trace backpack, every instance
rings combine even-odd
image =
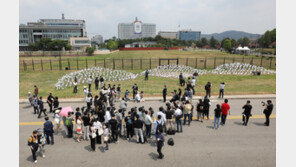
[[[168,145],[173,146],[174,145],[174,141],[173,138],[169,138],[168,141]]]
[[[71,124],[70,117],[66,117],[65,125],[68,126],[72,125]]]
[[[157,122],[156,134],[160,134],[160,129],[164,130],[163,129],[163,125]]]
[[[170,135],[175,135],[175,130],[171,128],[170,127],[167,131],[167,134]]]

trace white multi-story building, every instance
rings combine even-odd
[[[27,25],[23,24],[22,23],[19,27],[19,49],[22,50],[26,50],[26,49],[31,42],[33,44],[37,42],[42,38],[49,38],[53,40],[58,39],[63,40],[67,40],[71,37],[85,37],[87,36],[86,32],[86,28],[85,21],[83,20],[69,19],[65,19],[64,14],[62,14],[62,18],[60,19],[41,19],[37,22],[28,22]]]
[[[156,24],[147,23],[143,23],[140,21],[138,21],[137,16],[135,20],[133,23],[119,23],[118,26],[118,38],[121,39],[134,39],[148,37],[155,37],[156,35]]]

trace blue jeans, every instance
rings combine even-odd
[[[181,133],[182,131],[182,123],[181,119],[177,120],[176,119],[177,128],[177,132],[179,132],[179,125],[180,127],[181,132],[180,130]]]
[[[219,127],[219,125],[220,117],[215,117],[214,120],[214,128],[218,129]]]
[[[187,124],[186,123],[186,118],[188,118],[188,125],[190,125],[191,119],[191,114],[184,114],[184,118],[183,125]]]
[[[118,92],[118,97],[120,100],[121,94],[121,92]]]
[[[122,125],[120,122],[117,126],[119,136],[121,137]]]
[[[149,137],[150,139],[151,135],[151,126],[153,125],[145,125],[146,127],[146,137]]]

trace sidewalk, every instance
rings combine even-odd
[[[272,98],[276,98],[276,94],[263,94],[259,95],[230,95],[224,96],[224,99],[259,99]],[[59,99],[59,102],[62,103],[66,103],[81,102],[85,102],[83,98],[70,98],[66,99]],[[147,97],[146,96],[145,101],[162,101],[163,98],[161,97]],[[28,103],[28,99],[19,99],[19,104],[21,104]],[[203,98],[203,96],[195,96],[194,95],[193,100],[197,100]],[[213,96],[209,99],[213,100],[217,100],[218,98],[218,96]],[[169,100],[171,97],[172,96],[167,96],[167,100]],[[46,102],[45,99],[44,102]]]

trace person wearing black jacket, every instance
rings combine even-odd
[[[41,95],[38,101],[39,108],[39,112],[40,110],[38,117],[39,118],[40,118],[42,113],[44,113],[45,116],[47,116],[46,111],[46,109],[44,109],[44,105],[42,100],[42,96]]]
[[[54,98],[52,95],[52,93],[49,93],[49,95],[47,99],[47,103],[48,103],[50,109],[49,112],[51,113],[54,111],[52,110]]]
[[[46,140],[47,144],[50,144],[49,136],[51,138],[51,142],[52,146],[54,143],[54,139],[53,132],[54,134],[53,126],[52,122],[48,120],[50,119],[46,116],[45,119],[46,122],[44,124],[44,128],[43,128],[45,136],[46,136]]]
[[[250,116],[251,116],[252,105],[250,105],[250,101],[248,100],[246,104],[241,108],[245,110],[244,111],[242,114],[243,114],[243,125],[247,126],[248,121]]]
[[[100,77],[100,84],[103,85],[104,81],[104,79],[101,75]]]
[[[219,123],[222,111],[221,108],[220,104],[217,104],[216,107],[215,111],[214,109],[215,114],[214,123],[214,129],[218,129],[219,127]]]
[[[54,109],[55,111],[58,107],[59,109],[59,103],[57,95],[54,99],[53,103]]]
[[[264,113],[266,118],[266,122],[264,124],[265,126],[269,126],[270,122],[269,118],[271,114],[273,109],[273,105],[271,100],[269,100],[268,99],[267,104],[264,104],[265,108]]]
[[[115,115],[112,115],[112,117],[109,121],[109,125],[111,126],[110,130],[111,128],[111,133],[113,142],[119,143],[118,142],[118,132],[117,127],[118,123],[116,119],[115,120]]]
[[[128,116],[126,117],[125,117],[124,121],[125,119],[126,126],[127,136],[127,140],[129,140],[130,141],[133,136],[133,120],[132,122],[131,112],[128,112]]]
[[[202,117],[207,116],[208,121],[209,119],[209,115],[210,101],[207,97],[206,95],[204,98],[203,105],[204,103],[204,111],[203,109],[204,113],[204,116]]]
[[[134,84],[133,88],[132,86],[133,92],[133,98],[134,100],[137,93],[138,89],[138,88],[137,84]]]
[[[211,82],[209,82],[205,85],[206,95],[207,97],[211,97]]]
[[[164,87],[164,88],[162,92],[163,96],[163,101],[166,102],[167,89],[165,84]]]
[[[140,143],[139,138],[140,136],[141,140],[141,143],[144,144],[143,132],[142,128],[143,126],[143,122],[139,119],[139,115],[136,115],[136,120],[134,122],[134,128],[137,141],[137,143]]]
[[[95,82],[95,89],[98,90],[99,86],[99,81],[98,77],[96,77]]]
[[[38,141],[37,132],[38,134],[37,130],[34,130],[28,141],[28,145],[30,148],[31,149],[34,163],[37,163],[36,153],[38,149],[39,146]]]

